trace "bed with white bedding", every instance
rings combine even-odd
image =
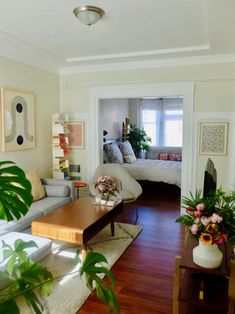
[[[177,185],[179,188],[181,185],[181,166],[182,162],[178,160],[165,160],[157,159],[161,154],[170,156],[172,154],[181,157],[181,153],[182,149],[174,147],[151,147],[147,155],[147,159],[136,159],[135,155],[129,142],[127,141],[121,143],[112,143],[104,145],[104,152],[106,156],[104,162],[109,163],[120,163],[134,179],[139,180],[144,180],[156,182],[160,182]]]
[[[157,182],[162,182],[176,185],[180,187],[181,185],[181,162],[178,161],[162,160],[142,159],[138,159],[132,163],[123,163],[122,165],[128,172],[131,176],[137,180],[145,180]]]

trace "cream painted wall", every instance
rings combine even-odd
[[[235,64],[224,64],[185,66],[164,68],[103,72],[65,75],[60,77],[61,81],[61,109],[64,113],[69,110],[69,112],[85,112],[89,115],[89,89],[94,86],[125,84],[132,84],[170,82],[191,81],[195,82],[195,96],[194,107],[195,117],[191,117],[194,128],[194,138],[191,139],[198,148],[198,139],[197,135],[198,129],[198,121],[206,119],[226,119],[230,122],[229,147],[227,156],[202,156],[197,153],[195,155],[195,162],[197,165],[197,180],[196,184],[198,188],[202,188],[202,179],[206,161],[208,157],[212,157],[215,161],[215,165],[218,170],[218,182],[224,189],[228,189],[232,182],[235,182],[235,174],[231,176],[228,172],[231,172],[231,160],[235,157],[232,148],[232,143],[234,139],[232,139],[234,119],[231,113],[235,113]],[[83,167],[88,166],[84,157],[83,162]]]
[[[28,90],[34,93],[36,97],[35,110],[35,123],[36,147],[33,149],[21,151],[7,152],[0,152],[0,160],[11,160],[15,162],[26,171],[35,168],[41,176],[51,176],[52,159],[51,148],[51,114],[59,111],[59,79],[58,75],[15,61],[6,58],[0,57],[0,87],[6,87],[18,89]]]
[[[129,103],[127,99],[104,99],[101,101],[100,108],[100,131],[105,130],[109,133],[106,135],[106,139],[122,139],[122,122],[124,122],[126,117],[129,117]]]

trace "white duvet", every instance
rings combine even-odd
[[[146,180],[158,182],[162,182],[170,184],[174,184],[180,187],[181,183],[181,162],[177,161],[154,160],[150,159],[137,159],[136,161],[130,164],[128,163],[123,163],[122,165],[128,172],[131,176],[137,180]]]

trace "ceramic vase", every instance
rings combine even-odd
[[[203,242],[199,240],[199,245],[194,248],[193,251],[193,262],[199,266],[203,267],[204,268],[213,269],[217,268],[221,265],[222,261],[223,255],[219,248],[218,248],[217,244],[207,245],[203,243]]]

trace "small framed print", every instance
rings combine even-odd
[[[226,122],[203,122],[199,123],[200,128],[199,149],[199,154],[214,155],[227,155],[228,130],[228,123]]]
[[[68,147],[70,148],[74,148],[83,149],[84,147],[84,122],[66,122],[66,124],[68,131]]]
[[[11,151],[20,150],[31,149],[35,147],[35,138],[34,115],[35,97],[33,93],[21,90],[17,90],[5,88],[1,88],[1,118],[2,148],[3,151]]]

